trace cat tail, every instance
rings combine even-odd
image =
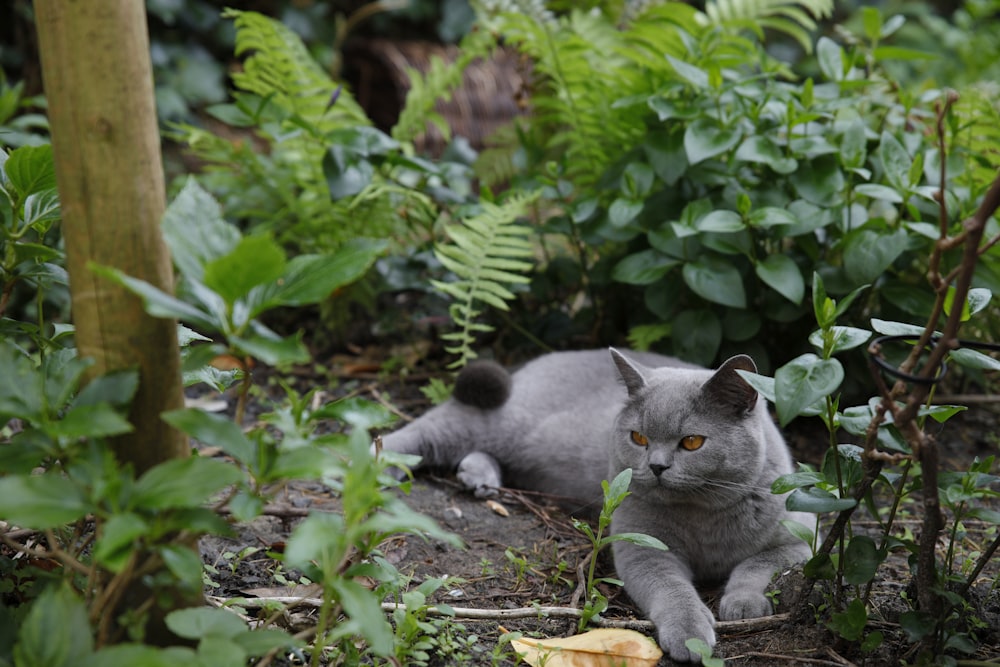
[[[453,391],[453,397],[459,402],[469,406],[486,410],[498,408],[505,404],[509,397],[511,392],[512,381],[510,373],[500,365],[492,361],[482,360],[472,362],[462,369],[456,379]]]

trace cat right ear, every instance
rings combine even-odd
[[[640,371],[638,366],[614,348],[612,346],[609,350],[619,374],[627,389],[630,396],[634,396],[640,391],[647,386],[646,380]]]

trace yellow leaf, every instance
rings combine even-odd
[[[537,667],[654,667],[663,655],[655,641],[645,635],[632,630],[604,628],[592,630],[572,637],[537,640],[523,638],[510,641],[511,645],[525,663]]]

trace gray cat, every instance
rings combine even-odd
[[[768,414],[765,400],[735,371],[756,369],[750,357],[735,356],[713,372],[661,355],[631,352],[610,351],[559,352],[537,358],[512,375],[490,361],[472,364],[458,375],[453,398],[383,440],[386,450],[422,456],[421,466],[456,467],[459,480],[479,496],[488,496],[504,483],[559,496],[568,510],[591,515],[601,507],[601,481],[632,468],[631,494],[614,514],[613,532],[637,532],[657,537],[671,548],[667,553],[621,541],[613,543],[615,566],[627,592],[657,627],[660,646],[675,660],[699,660],[684,645],[692,636],[714,646],[714,615],[699,597],[694,584],[727,582],[720,603],[720,618],[730,620],[770,615],[773,608],[764,593],[775,571],[808,558],[809,549],[780,524],[781,519],[809,520],[786,512],[783,498],[770,493],[770,482],[793,468],[785,443]]]

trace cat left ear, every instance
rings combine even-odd
[[[648,385],[644,377],[635,363],[630,360],[612,346],[609,350],[619,374],[627,389],[630,396],[633,396]]]
[[[758,395],[756,390],[735,371],[742,370],[756,373],[757,369],[752,359],[746,355],[737,355],[726,361],[704,385],[702,391],[706,398],[715,402],[735,415],[742,416],[750,413],[756,405]]]

